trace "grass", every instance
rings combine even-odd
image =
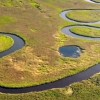
[[[59,89],[54,89],[41,92],[28,93],[24,94],[0,94],[0,100],[78,100],[76,99],[83,100],[99,100],[100,98],[100,74],[98,74],[89,79],[85,81],[79,82],[81,83],[75,83],[68,87],[63,88]]]
[[[2,0],[4,1],[0,1],[0,5],[3,7],[6,7],[4,6],[9,7],[19,7],[32,5],[30,6],[38,8],[41,6],[34,0]]]
[[[87,22],[85,23],[92,22],[96,22],[100,20],[100,16],[99,18],[100,14],[100,10],[94,11],[96,10],[74,10],[70,12],[69,12],[66,16],[71,19],[79,22]]]
[[[100,32],[99,28],[88,27],[80,26],[81,27],[77,26],[75,28],[74,26],[71,30],[70,28],[70,31],[76,34],[85,36],[94,37],[100,37]]]
[[[7,50],[12,47],[14,43],[13,39],[7,36],[0,35],[0,52],[6,51]]]
[[[36,0],[36,2],[40,5],[41,11],[35,7],[31,6],[30,1],[22,0],[22,3],[18,2],[20,4],[18,4],[8,7],[7,1],[2,1],[0,7],[0,16],[4,15],[5,16],[11,16],[11,17],[16,19],[16,22],[7,24],[8,25],[0,26],[0,31],[9,32],[17,34],[20,36],[25,37],[26,42],[27,44],[24,48],[19,51],[8,56],[2,59],[0,59],[0,84],[1,86],[12,87],[23,87],[27,86],[36,85],[57,80],[63,77],[69,76],[77,73],[88,68],[97,63],[100,62],[100,47],[99,49],[100,43],[96,42],[83,40],[72,38],[62,35],[60,31],[61,27],[72,25],[75,25],[75,23],[70,23],[66,21],[66,22],[58,16],[61,10],[75,9],[79,8],[81,9],[86,8],[84,9],[93,8],[100,9],[100,6],[86,4],[85,2],[78,0],[47,0]],[[20,95],[0,94],[0,99],[3,100],[16,100],[21,99],[32,100],[41,100],[45,99],[49,100],[66,100],[73,97],[74,98],[78,96],[78,92],[76,91],[79,89],[74,89],[75,93],[77,93],[76,95],[70,96],[72,92],[72,88],[68,90],[68,93],[66,88],[59,90],[53,90],[37,93],[22,94]],[[85,49],[85,51],[80,58],[76,59],[70,59],[62,58],[59,53],[58,51],[59,47],[63,46],[65,45],[77,45]],[[95,87],[94,89],[91,90],[95,90]],[[68,95],[66,96],[67,93]]]
[[[10,87],[23,87],[37,85],[57,80],[62,78],[68,76],[75,74],[83,70],[85,70],[95,64],[99,62],[100,54],[99,56],[100,49],[98,48],[99,44],[99,42],[95,42],[82,40],[63,36],[62,35],[59,30],[64,25],[69,26],[70,24],[72,25],[76,25],[73,23],[66,22],[58,16],[59,12],[58,8],[59,9],[66,7],[65,2],[69,7],[69,5],[72,7],[76,1],[75,2],[71,1],[69,2],[65,0],[59,2],[61,3],[57,5],[57,1],[56,0],[53,4],[53,1],[39,1],[41,5],[42,11],[45,11],[40,13],[39,9],[34,8],[30,6],[30,8],[28,5],[28,8],[24,6],[17,8],[19,7],[10,7],[12,8],[1,7],[0,9],[2,9],[0,14],[7,16],[9,15],[16,19],[16,23],[11,23],[6,26],[0,27],[0,30],[7,32],[16,33],[21,36],[24,37],[27,43],[26,47],[21,50],[20,51],[9,56],[1,60],[0,61],[0,75],[2,76],[0,79],[0,84],[1,86]],[[59,47],[60,47],[67,44],[68,45],[77,45],[85,49],[85,51],[79,59],[70,59],[62,58],[59,53],[58,51]],[[54,5],[55,3],[57,8],[54,9]],[[54,37],[54,35],[57,35],[57,38]],[[83,7],[87,5],[85,4],[84,3]],[[50,6],[47,6],[48,2]],[[58,27],[59,25],[59,29],[58,31]],[[88,62],[86,63],[83,62]]]
[[[16,22],[15,18],[14,18],[10,16],[0,16],[0,26],[6,25],[12,23]]]

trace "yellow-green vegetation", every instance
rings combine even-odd
[[[66,16],[71,19],[76,21],[83,22],[87,22],[85,23],[90,22],[95,22],[100,21],[100,10],[74,10],[70,12],[69,12]]]
[[[23,87],[37,85],[45,83],[54,81],[77,73],[81,71],[85,70],[90,67],[96,63],[100,62],[100,48],[99,50],[100,43],[98,42],[89,41],[83,40],[62,36],[62,35],[58,29],[58,25],[60,28],[64,25],[69,26],[70,24],[72,25],[76,25],[72,23],[66,22],[59,17],[59,8],[63,10],[64,9],[66,8],[66,5],[72,7],[77,2],[82,3],[78,0],[74,1],[73,0],[69,2],[68,0],[61,1],[59,0],[60,3],[58,5],[58,1],[52,1],[50,0],[46,1],[38,0],[38,2],[42,9],[42,13],[40,10],[30,6],[15,7],[0,7],[0,8],[2,12],[1,14],[8,16],[9,15],[15,18],[16,18],[17,22],[12,24],[8,24],[7,26],[0,27],[0,31],[1,30],[13,33],[18,33],[19,36],[25,37],[26,43],[27,43],[25,48],[24,48],[18,52],[7,57],[2,60],[0,60],[0,72],[1,70],[0,77],[0,84],[1,86],[10,87]],[[66,45],[77,45],[85,49],[85,52],[82,54],[80,58],[76,59],[69,59],[61,57],[58,51],[59,47]],[[89,6],[85,4],[81,5],[84,7],[88,7]],[[56,8],[53,7],[56,5]],[[48,5],[49,2],[49,7]]]
[[[36,2],[34,1],[36,0],[2,0],[4,1],[1,0],[0,3],[0,5],[4,7],[4,6],[8,7],[12,7],[17,6],[15,7],[27,6],[31,5],[33,7],[39,8],[39,4]]]
[[[24,94],[18,94],[14,95],[13,93],[13,95],[9,94],[0,94],[0,100],[100,100],[100,74],[98,75],[97,75],[89,79],[90,80],[83,81],[79,83],[72,84],[70,87],[66,87],[61,89],[57,89],[49,90],[41,92],[28,93]]]
[[[76,34],[85,36],[94,37],[100,37],[100,29],[98,28],[89,27],[87,26],[88,27],[82,26],[78,27],[77,25],[75,28],[74,26],[71,30],[70,28],[70,31]]]
[[[8,16],[0,16],[0,26],[1,26],[12,23],[16,22],[15,18]]]
[[[100,3],[100,0],[91,0],[98,3]]]
[[[0,84],[1,86],[12,87],[20,87],[36,85],[57,80],[61,78],[75,74],[83,70],[85,70],[95,64],[99,62],[100,62],[100,42],[89,41],[83,40],[62,36],[61,32],[59,31],[58,26],[61,28],[61,26],[64,27],[63,25],[67,26],[71,25],[75,25],[75,22],[74,24],[64,20],[59,17],[59,12],[65,10],[71,9],[73,8],[77,9],[78,8],[83,9],[83,8],[87,9],[92,8],[100,9],[100,6],[93,5],[83,2],[83,0],[34,0],[40,5],[41,11],[35,7],[32,7],[32,6],[28,0],[21,0],[22,2],[20,5],[18,4],[8,7],[8,1],[11,1],[9,0],[2,0],[0,7],[0,16],[2,15],[9,16],[9,15],[15,18],[16,18],[17,22],[11,24],[10,22],[7,26],[0,27],[0,30],[5,32],[18,33],[19,36],[21,36],[25,37],[27,45],[21,50],[11,55],[0,60]],[[74,97],[78,98],[78,96],[79,92],[84,93],[87,91],[89,87],[85,88],[81,88],[81,85],[78,89],[78,86],[76,89],[72,88],[67,90],[66,88],[59,90],[53,90],[37,93],[33,93],[17,95],[0,94],[0,99],[3,100],[16,100],[20,99],[25,100],[37,100],[35,99],[44,100],[66,100],[70,98],[71,96],[71,100],[75,100]],[[85,51],[81,56],[80,58],[76,59],[65,58],[61,57],[58,51],[59,47],[63,46],[64,45],[77,45],[85,49]],[[89,95],[93,93],[96,88],[92,88],[94,87],[92,85],[91,91]],[[97,21],[100,19],[96,17],[95,20]],[[96,16],[94,12],[93,16]],[[96,93],[94,97],[96,97],[97,95]],[[83,89],[87,90],[84,92]],[[85,85],[82,86],[85,87]],[[11,2],[12,3],[14,0]],[[87,82],[86,85],[87,87]],[[73,95],[70,94],[72,93]]]
[[[7,50],[12,47],[14,43],[13,39],[9,37],[4,35],[0,35],[0,52],[6,51]]]

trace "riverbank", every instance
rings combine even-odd
[[[37,1],[40,2],[43,8],[42,7],[42,12],[44,11],[44,13],[38,12],[40,11],[36,9],[34,9],[34,10],[30,8],[25,9],[25,8],[19,10],[19,8],[18,7],[18,12],[14,7],[14,12],[10,9],[12,8],[7,8],[7,12],[11,12],[9,15],[20,18],[16,20],[18,21],[14,26],[12,23],[12,29],[10,29],[11,24],[2,28],[3,31],[11,31],[20,35],[24,37],[26,37],[27,45],[27,46],[18,52],[5,58],[1,61],[1,63],[4,69],[0,68],[2,77],[1,80],[3,80],[4,84],[6,84],[12,87],[15,85],[19,87],[22,86],[31,85],[27,82],[32,82],[32,85],[36,85],[56,80],[66,76],[72,75],[86,69],[99,62],[99,58],[100,58],[99,54],[100,52],[98,46],[99,48],[99,42],[77,39],[65,36],[62,34],[60,34],[60,30],[57,31],[59,25],[59,29],[63,26],[75,25],[75,23],[66,22],[59,17],[58,14],[61,10],[73,8],[73,7],[77,8],[82,8],[86,7],[87,10],[90,7],[94,9],[95,6],[90,5],[85,2],[81,2],[81,0],[78,4],[78,0],[73,1],[73,0],[69,2],[65,0],[64,2],[60,1],[59,5],[56,0],[55,2],[55,6],[52,1],[47,1],[45,3],[42,1]],[[66,44],[70,45],[74,45],[75,44],[83,48],[85,48],[85,53],[78,59],[65,59],[60,56],[58,52],[58,48]],[[4,14],[4,10],[6,14],[6,9],[2,8]],[[8,66],[7,72],[6,69],[6,65]],[[16,13],[15,16],[11,13]],[[78,6],[81,4],[83,5],[80,7]],[[4,72],[5,76],[2,76]],[[43,20],[38,20],[41,18]],[[56,92],[53,92],[53,96],[54,94]],[[49,2],[49,6],[48,7],[48,2]],[[53,35],[54,36],[56,37],[54,39]],[[34,16],[32,16],[33,14],[34,12]],[[47,41],[49,40],[50,42]]]
[[[72,25],[76,23],[71,23],[67,21],[63,21],[59,16],[58,14],[58,10],[56,9],[50,12],[44,13],[39,12],[38,9],[34,9],[30,7],[30,8],[27,9],[23,8],[24,9],[18,8],[14,8],[13,7],[14,11],[10,8],[1,8],[5,11],[1,13],[6,14],[4,13],[11,12],[9,15],[15,18],[17,22],[16,24],[5,26],[4,29],[6,26],[6,31],[14,31],[11,33],[16,33],[22,37],[25,37],[27,43],[25,48],[14,54],[3,59],[2,63],[1,63],[4,69],[0,68],[2,72],[1,74],[2,76],[0,83],[1,83],[1,86],[17,88],[20,87],[26,87],[38,85],[55,81],[56,80],[81,72],[83,70],[85,70],[90,67],[97,63],[98,63],[99,59],[99,51],[99,47],[98,49],[99,42],[89,41],[78,39],[73,38],[69,37],[65,37],[66,40],[62,41],[64,40],[60,37],[63,35],[59,33],[61,30],[56,33],[55,30],[57,30],[58,26],[62,26],[64,22],[66,26],[70,26],[66,23]],[[85,49],[85,53],[83,53],[81,57],[77,59],[73,59],[67,58],[69,59],[63,58],[61,57],[58,51],[59,47],[63,46],[63,44],[66,45],[73,45],[75,44]],[[28,23],[27,20],[30,21],[30,25],[27,26],[30,28],[26,28],[26,23]],[[34,16],[30,13],[32,12],[37,13],[38,11],[38,15]],[[32,23],[33,19],[40,18],[40,15],[42,20],[38,20],[38,19]],[[8,67],[8,72],[4,71],[6,70],[6,63],[9,68]],[[58,37],[57,39],[52,37],[54,36],[52,35],[57,35]],[[53,23],[56,27],[52,27],[52,24],[49,23]],[[52,17],[50,17],[46,14],[51,14]],[[40,23],[40,27],[38,27],[38,23]],[[53,12],[55,12],[55,16],[54,17]],[[17,16],[20,19],[16,19],[16,17]],[[52,20],[53,19],[55,19],[56,17],[56,21]],[[48,8],[52,9],[52,6]],[[44,23],[41,23],[43,19]],[[10,26],[12,27],[13,25],[13,28],[9,28]],[[88,61],[89,62],[85,63],[84,62]],[[70,2],[71,4],[74,2]],[[45,8],[46,10],[46,6],[44,6]],[[48,16],[49,18],[45,17]],[[30,20],[27,19],[29,19],[30,16]],[[19,11],[18,13],[16,12]],[[17,15],[15,16],[12,15]],[[34,28],[32,27],[35,26]],[[47,41],[50,40],[49,42]]]

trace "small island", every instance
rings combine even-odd
[[[13,46],[14,42],[14,41],[11,37],[4,35],[0,35],[0,53],[5,51],[9,49]]]

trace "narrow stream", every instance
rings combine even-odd
[[[88,79],[89,78],[95,74],[100,72],[100,64],[96,64],[98,65],[95,65],[84,71],[74,75],[58,80],[54,82],[49,83],[37,86],[28,87],[22,88],[12,88],[0,87],[0,92],[5,93],[9,93],[13,94],[20,93],[26,93],[36,91],[36,92],[41,91],[42,91],[55,88],[62,88],[66,86],[68,86],[73,83],[76,82],[77,82]],[[17,50],[22,48],[25,44],[25,42],[20,38],[14,35],[10,34],[5,34],[4,32],[4,34],[13,38],[15,43],[13,47],[7,51],[4,51],[6,52],[0,54],[0,58],[1,57],[5,56]],[[78,35],[70,32],[70,29],[76,26],[68,26],[70,27],[66,27],[61,30],[62,32],[62,33],[75,38],[86,39],[94,41],[99,41],[100,39],[100,38],[94,38],[83,36]],[[66,14],[70,11],[72,10],[69,10],[67,11],[62,12],[60,16],[65,20],[75,22],[79,24],[81,24],[90,25],[96,23],[94,24],[100,23],[100,21],[92,23],[82,23],[71,20],[66,17]],[[92,0],[85,0],[92,3],[94,3],[90,1]]]
[[[20,49],[25,46],[25,42],[22,38],[18,36],[13,34],[0,32],[0,34],[5,35],[11,37],[14,41],[14,45],[9,49],[5,51],[0,53],[0,58],[1,58],[10,54]]]
[[[100,72],[100,64],[96,64],[98,65],[94,65],[94,66],[90,68],[85,71],[79,73],[75,75],[65,78],[59,80],[54,82],[41,85],[37,86],[28,87],[24,88],[8,88],[0,87],[0,92],[5,93],[9,93],[13,94],[22,93],[35,92],[33,91],[39,92],[37,91],[42,91],[55,88],[62,88],[68,86],[73,83],[76,82],[77,82],[88,79],[89,78],[95,74]]]
[[[100,24],[100,21],[92,22],[87,23],[83,22],[79,22],[74,20],[67,17],[68,13],[72,11],[76,11],[74,10],[69,10],[61,12],[60,17],[67,21],[71,22],[82,25],[87,25]],[[94,11],[100,11],[100,10],[96,10]],[[84,10],[86,10],[85,8]],[[82,10],[83,10],[83,9],[82,8]],[[91,8],[91,10],[92,10],[92,9]],[[99,13],[100,13],[100,12],[99,12]]]
[[[79,35],[71,32],[70,29],[76,27],[76,26],[69,26],[62,29],[61,31],[63,34],[70,36],[70,37],[78,38],[78,39],[92,40],[92,41],[100,41],[100,38],[99,37],[88,37],[88,36]],[[87,27],[87,26],[79,26],[79,27]],[[98,29],[98,28],[95,28]],[[78,25],[77,25],[78,26]],[[93,27],[94,28],[94,27]]]

